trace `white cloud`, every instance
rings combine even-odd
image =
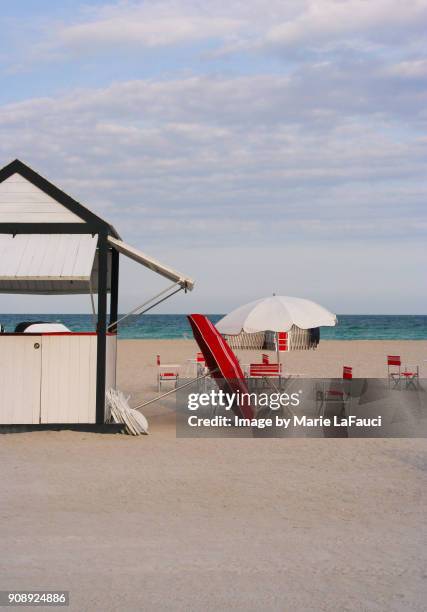
[[[400,76],[406,78],[413,78],[417,79],[427,77],[427,59],[419,59],[413,60],[403,61],[390,66],[388,71],[391,75],[395,75]]]
[[[99,46],[121,44],[154,47],[198,41],[213,38],[233,40],[255,34],[279,15],[284,16],[294,14],[293,6],[298,6],[298,0],[291,0],[286,8],[281,0],[270,0],[268,7],[260,0],[253,0],[249,2],[227,2],[223,0],[215,0],[205,3],[194,0],[158,0],[150,2],[137,1],[133,2],[122,1],[115,4],[106,5],[83,11],[75,23],[65,23],[56,30],[56,44],[74,48],[83,47],[88,50]]]
[[[329,44],[337,39],[365,38],[366,40],[396,42],[402,38],[410,38],[417,31],[419,36],[424,36],[427,17],[427,2],[423,0],[416,0],[406,3],[396,0],[310,0],[304,3],[304,8],[296,18],[274,25],[267,34],[267,40],[272,43],[283,45],[292,45],[306,43],[310,45],[323,44]]]
[[[153,18],[145,18],[143,11],[122,16],[118,16],[107,19],[64,27],[58,31],[58,42],[65,47],[77,49],[82,48],[88,50],[101,46],[120,45],[146,47],[154,47],[174,45],[183,43],[188,44],[192,42],[217,37],[222,37],[239,29],[240,25],[237,20],[218,19],[193,16],[174,16],[160,15]]]
[[[212,79],[205,77],[159,81],[134,81],[4,106],[0,118],[1,133],[0,150],[6,162],[11,156],[21,156],[120,227],[123,232],[144,244],[167,238],[170,243],[233,243],[246,238],[262,244],[280,243],[285,233],[288,240],[330,239],[345,234],[349,240],[384,239],[389,236],[419,240],[425,232],[424,215],[426,143],[416,129],[422,125],[424,104],[417,91],[389,99],[388,92],[399,78],[375,69],[347,75],[326,65],[287,76],[268,76]],[[412,125],[414,130],[402,130],[403,123]]]
[[[370,45],[385,45],[395,50],[397,46],[425,46],[425,30],[427,22],[427,0],[412,0],[408,4],[397,0],[295,0],[284,2],[279,0],[240,2],[230,2],[215,0],[205,3],[194,0],[158,0],[154,2],[126,2],[90,8],[77,12],[74,22],[55,23],[43,29],[43,38],[30,51],[46,58],[69,53],[91,55],[101,52],[111,55],[124,48],[147,49],[191,44],[215,40],[218,46],[211,50],[211,57],[224,53],[293,48],[300,56],[304,49],[329,51],[338,44],[361,51],[372,50]]]

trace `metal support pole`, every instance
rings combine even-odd
[[[98,309],[97,332],[97,350],[96,405],[96,424],[103,424],[105,420],[105,400],[106,356],[107,306],[107,285],[108,263],[108,249],[107,234],[101,233],[98,236]]]
[[[186,383],[169,391],[158,396],[134,407],[135,410],[142,408],[163,398],[177,392],[177,391],[187,387],[191,385],[195,382],[206,378],[212,375],[213,373],[219,371],[216,369],[211,372],[209,372],[189,381]]]
[[[174,283],[169,287],[168,287],[159,293],[142,304],[139,305],[135,308],[112,323],[109,324],[108,329],[112,327],[117,325],[130,316],[136,314],[140,315],[143,314],[181,290],[184,288],[181,286],[177,289],[165,297],[159,300],[152,305],[142,310],[141,309],[169,291],[179,283]]]
[[[115,323],[118,318],[118,305],[119,283],[119,254],[117,250],[112,248],[111,271],[111,288],[110,307],[109,330],[113,333],[117,333],[117,326]]]

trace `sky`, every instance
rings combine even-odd
[[[196,279],[194,292],[174,298],[157,312],[226,312],[250,300],[275,293],[310,298],[338,313],[426,314],[427,156],[427,0],[244,0],[158,0],[113,2],[68,0],[22,0],[2,5],[0,48],[0,167],[18,157],[117,228],[123,239]],[[164,280],[130,262],[122,261],[120,310],[125,311],[166,285]],[[1,297],[1,312],[88,312],[88,298]]]

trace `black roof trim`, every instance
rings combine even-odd
[[[0,183],[8,178],[15,173],[19,174],[70,211],[75,214],[91,226],[91,230],[96,227],[96,232],[101,231],[107,232],[113,236],[120,239],[120,237],[114,227],[92,212],[33,170],[17,158],[0,170]],[[17,233],[19,233],[20,223],[15,223]],[[47,222],[46,226],[52,225]]]
[[[99,233],[103,234],[107,233],[100,226],[89,223],[0,223],[0,233],[3,234],[84,234],[90,234],[94,235]],[[107,234],[111,234],[110,229]]]

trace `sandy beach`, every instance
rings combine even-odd
[[[69,589],[72,610],[167,610],[388,611],[424,611],[427,593],[426,556],[426,487],[427,447],[425,439],[318,440],[232,439],[175,439],[174,398],[146,408],[151,434],[142,438],[66,431],[10,434],[0,438],[3,483],[1,499],[1,589]],[[323,341],[317,351],[295,353],[284,356],[285,371],[314,376],[340,376],[342,365],[353,365],[355,376],[385,376],[385,354],[400,354],[405,362],[420,363],[420,375],[427,378],[427,343],[411,341]],[[191,340],[124,341],[119,341],[118,386],[130,395],[133,406],[156,395],[155,354],[160,353],[163,362],[184,363],[198,350]]]
[[[316,350],[298,351],[281,354],[284,375],[299,375],[316,378],[326,377],[341,378],[343,365],[353,366],[353,377],[383,378],[387,376],[386,355],[401,355],[402,364],[419,364],[420,378],[427,378],[427,341],[385,341],[381,340],[341,341],[322,340]],[[118,381],[121,389],[132,395],[132,401],[134,405],[157,395],[157,377],[156,354],[160,355],[162,363],[182,364],[181,372],[183,376],[192,377],[195,371],[187,361],[195,358],[198,347],[193,340],[120,340],[118,351]],[[235,352],[242,364],[261,361],[261,352],[240,350]],[[276,361],[276,353],[268,352],[271,362]],[[154,415],[158,414],[158,405],[155,406]]]

